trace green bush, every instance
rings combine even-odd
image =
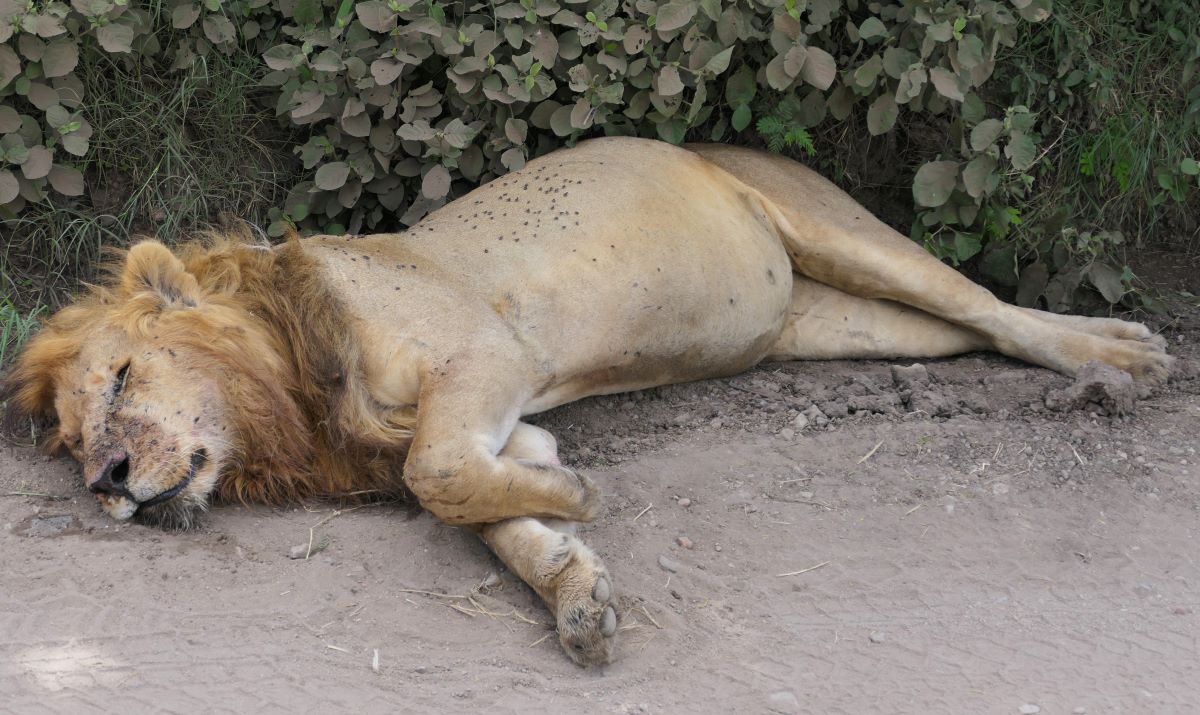
[[[85,192],[81,161],[88,155],[94,109],[107,98],[85,94],[79,66],[105,58],[127,69],[150,65],[165,76],[222,57],[251,56],[266,104],[295,137],[295,151],[306,172],[271,214],[269,233],[279,236],[289,224],[334,233],[387,229],[409,224],[472,186],[522,166],[529,158],[595,134],[641,135],[678,143],[686,139],[765,144],[773,149],[837,157],[851,143],[837,134],[925,136],[919,157],[875,156],[878,164],[902,162],[917,213],[912,237],[954,264],[973,259],[993,281],[1016,287],[1021,265],[1036,265],[1017,297],[1063,308],[1087,280],[1111,301],[1125,296],[1132,275],[1106,267],[1118,226],[1054,224],[1032,198],[1035,177],[1058,177],[1064,126],[1080,139],[1095,133],[1086,123],[1102,116],[1111,126],[1111,141],[1080,150],[1077,175],[1143,182],[1149,174],[1161,189],[1143,204],[1185,206],[1196,198],[1196,134],[1177,133],[1176,156],[1155,156],[1146,166],[1121,163],[1121,112],[1094,108],[1130,82],[1087,45],[1095,38],[1052,15],[1051,0],[739,0],[523,0],[453,3],[387,0],[183,0],[134,8],[125,1],[0,2],[0,219]],[[1184,69],[1177,83],[1192,127],[1200,113],[1200,87],[1195,78],[1200,36],[1189,0],[1081,0],[1107,9],[1118,26],[1130,11],[1139,19],[1125,45],[1161,35],[1172,41],[1166,49],[1154,48],[1154,64]],[[1055,288],[1051,281],[1073,270],[1080,280]]]

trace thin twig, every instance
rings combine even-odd
[[[653,507],[653,503],[649,503],[637,516],[634,517],[633,521],[635,522]]]
[[[821,563],[801,570],[777,574],[776,577],[786,577],[798,575],[813,571],[828,565],[832,561],[826,561]]]
[[[60,495],[45,493],[25,491],[15,491],[0,495],[0,496],[15,497],[33,497],[49,499],[55,501],[67,500],[71,498],[70,496]]]
[[[919,504],[905,512],[903,516],[907,516],[913,513],[924,506],[923,504]]]
[[[882,446],[883,440],[879,441],[868,453],[858,460],[857,464],[861,464],[863,463],[875,454],[878,449]]]
[[[663,628],[649,613],[645,606],[640,606],[639,609],[656,628],[662,630]]]
[[[451,599],[466,599],[466,596],[440,593],[413,589],[397,589],[403,593],[410,593],[435,597]]]
[[[1086,464],[1085,460],[1082,457],[1078,452],[1072,444],[1071,448],[1074,455],[1078,461],[1081,466]]]
[[[547,632],[547,634],[535,641],[528,645],[527,648],[532,648],[542,643],[548,639],[551,634]]]

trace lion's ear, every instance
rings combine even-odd
[[[156,241],[144,241],[133,246],[127,254],[121,280],[122,287],[126,294],[131,296],[146,291],[156,294],[167,307],[195,307],[200,303],[201,292],[195,276],[186,271],[183,263],[162,244]]]

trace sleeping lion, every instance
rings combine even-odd
[[[582,665],[610,662],[617,630],[613,580],[597,555],[577,538],[573,527],[598,515],[601,492],[589,478],[560,464],[553,436],[521,418],[584,397],[737,373],[765,360],[852,358],[929,358],[989,349],[1070,375],[1091,359],[1103,361],[1148,384],[1164,381],[1172,364],[1160,340],[1139,323],[1059,315],[1005,305],[873,217],[833,184],[791,160],[736,147],[700,145],[683,148],[632,138],[607,138],[543,157],[441,208],[402,235],[317,236],[267,248],[228,236],[172,251],[151,240],[132,246],[110,280],[54,315],[20,355],[6,381],[9,409],[56,422],[49,442],[81,462],[86,485],[109,515],[185,528],[212,499],[279,503],[311,496],[408,489],[438,519],[475,530],[503,562],[545,599],[567,655]]]

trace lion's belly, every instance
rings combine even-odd
[[[589,243],[589,252],[601,254],[571,261],[564,266],[570,282],[556,281],[553,274],[501,294],[495,304],[527,340],[539,347],[554,375],[525,408],[533,413],[589,395],[604,394],[740,372],[760,361],[781,332],[790,299],[791,271],[787,255],[775,235],[745,229],[722,233],[688,222],[691,232],[662,230],[654,239],[637,242],[636,249],[619,241]],[[605,260],[603,250],[613,254]]]

